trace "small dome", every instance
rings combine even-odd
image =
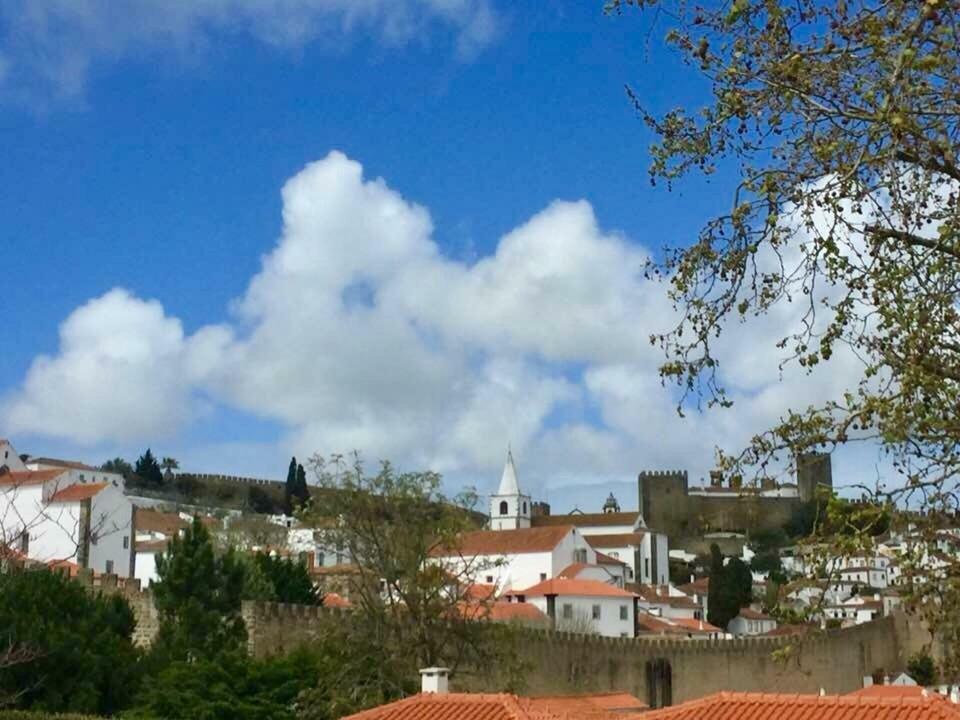
[[[611,491],[603,507],[603,513],[611,513],[620,512],[620,507],[618,502]]]

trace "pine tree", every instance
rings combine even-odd
[[[164,481],[163,474],[159,464],[149,447],[144,454],[139,457],[135,465],[134,474],[139,477],[142,483],[149,486],[158,487],[162,486]]]
[[[299,506],[303,506],[309,501],[310,496],[306,478],[305,468],[301,465],[297,465],[296,480],[294,498]]]
[[[297,480],[297,472],[298,464],[295,457],[292,457],[289,465],[284,491],[284,513],[291,516],[293,512],[293,507],[292,498],[294,497]]]

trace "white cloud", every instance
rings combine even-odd
[[[498,29],[498,17],[489,0],[164,0],[135,0],[119,3],[114,0],[11,0],[0,4],[0,28],[7,27],[0,41],[0,91],[19,100],[34,103],[81,98],[92,66],[128,57],[143,58],[149,53],[167,51],[188,59],[207,46],[215,43],[218,34],[247,34],[259,41],[283,49],[296,49],[316,41],[335,48],[360,35],[368,35],[389,46],[398,47],[415,42],[425,44],[433,31],[449,34],[458,57],[469,59],[491,42]]]
[[[280,423],[289,430],[276,458],[360,449],[370,459],[389,458],[407,467],[430,467],[487,488],[495,482],[506,444],[511,441],[532,487],[628,479],[642,468],[687,467],[694,478],[710,469],[716,444],[733,449],[776,419],[789,406],[805,405],[838,391],[856,372],[843,358],[810,377],[793,372],[783,383],[763,370],[781,356],[774,345],[789,318],[734,328],[722,352],[733,382],[734,410],[677,416],[673,394],[661,386],[657,371],[660,352],[648,344],[649,333],[667,328],[673,317],[661,287],[643,278],[644,247],[600,227],[588,202],[555,202],[501,239],[494,253],[471,265],[445,257],[435,241],[429,211],[405,199],[382,179],[364,178],[361,165],[335,151],[291,178],[283,188],[283,232],[242,297],[234,303],[230,320],[185,336],[178,320],[166,316],[160,306],[117,289],[77,310],[63,323],[59,354],[38,359],[0,414],[0,430],[56,436],[87,443],[152,440],[188,426],[209,397],[229,407]]]

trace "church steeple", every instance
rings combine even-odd
[[[530,527],[531,504],[529,496],[523,494],[520,489],[515,465],[511,450],[508,446],[507,456],[497,493],[490,496],[490,528],[496,530],[526,528]]]

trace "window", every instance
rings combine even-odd
[[[601,606],[598,604],[594,604],[592,607],[592,619],[597,620],[601,620]]]
[[[620,620],[628,620],[628,606],[624,604],[620,606],[619,613],[620,611]]]
[[[547,578],[547,574],[545,573],[540,573],[540,580],[541,582],[546,580]]]
[[[525,503],[524,501],[522,508],[523,506],[523,513],[524,515],[527,514],[528,510],[526,501]]]
[[[508,515],[508,503],[505,501],[501,501],[499,505],[499,515]]]
[[[85,476],[82,472],[79,476],[80,481],[81,483],[85,482]]]
[[[574,549],[574,562],[581,563],[587,563],[587,553],[586,549],[580,548],[582,549]]]
[[[573,608],[572,604],[562,604],[562,619],[573,619]]]
[[[628,633],[626,632],[621,632],[620,635],[620,637],[624,638],[628,637]]]
[[[650,575],[650,558],[645,558],[644,563],[645,563],[644,568],[645,566],[645,577],[649,577]]]
[[[114,571],[114,564],[113,560],[106,560],[105,570],[107,574],[112,574]]]
[[[488,575],[487,577],[486,575],[486,583],[488,584],[492,584],[493,582],[493,576]]]
[[[129,549],[129,536],[123,536],[123,549]]]

